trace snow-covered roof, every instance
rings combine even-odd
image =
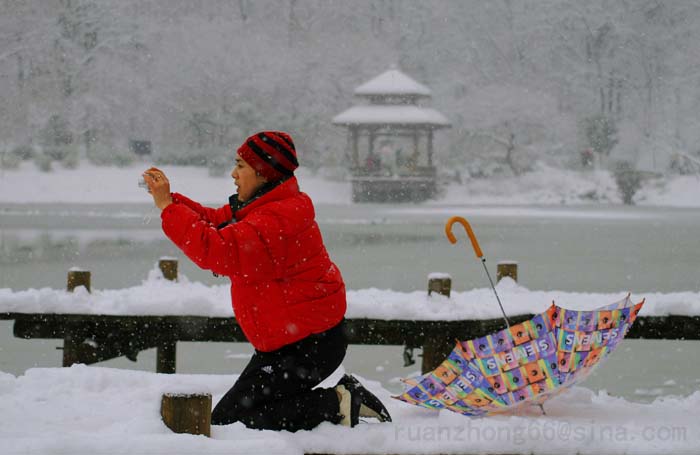
[[[414,105],[362,105],[352,107],[334,117],[333,123],[339,125],[412,125],[417,126],[422,125],[436,127],[446,127],[450,126],[448,119],[442,114],[436,110]]]
[[[396,69],[390,69],[356,88],[354,94],[360,96],[431,96],[431,90],[424,85],[417,82],[404,73]]]

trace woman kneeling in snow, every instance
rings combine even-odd
[[[314,428],[324,420],[355,427],[360,417],[374,417],[382,421],[391,421],[390,415],[378,398],[365,389],[354,377],[346,375],[331,389],[313,388],[339,368],[348,347],[343,322],[346,309],[345,286],[339,270],[330,259],[323,242],[311,199],[300,190],[293,172],[298,166],[295,147],[290,136],[284,132],[266,131],[250,136],[239,148],[232,174],[238,193],[230,197],[228,204],[218,209],[208,208],[177,193],[171,193],[168,178],[157,167],[146,170],[144,177],[156,205],[161,209],[162,230],[199,267],[230,277],[232,302],[237,322],[255,349],[251,360],[233,386],[216,405],[212,413],[212,424],[224,425],[240,421],[250,428],[294,431]]]

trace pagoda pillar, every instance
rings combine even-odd
[[[411,165],[414,171],[418,166],[419,150],[419,134],[417,130],[413,130],[412,132],[413,140],[413,148],[414,148],[412,156],[410,162],[411,160]]]
[[[427,150],[428,166],[431,167],[433,166],[433,162],[432,158],[433,152],[433,131],[432,129],[428,129],[427,134]]]
[[[357,128],[350,127],[351,136],[351,140],[352,156],[354,167],[358,168],[360,165],[359,159],[358,142],[358,132]]]

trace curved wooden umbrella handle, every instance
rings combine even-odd
[[[465,218],[457,216],[452,216],[447,222],[445,226],[445,232],[450,242],[454,245],[458,240],[452,232],[452,226],[456,223],[461,224],[464,228],[470,240],[475,253],[477,257],[481,259],[483,258],[483,254],[480,247],[475,235],[469,223]]]

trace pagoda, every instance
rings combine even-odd
[[[390,69],[356,88],[353,94],[365,101],[335,116],[332,120],[333,124],[348,128],[348,149],[354,202],[419,202],[434,197],[437,192],[437,180],[436,169],[433,163],[433,136],[435,130],[451,126],[446,117],[436,110],[421,105],[431,97],[431,90],[397,69]]]

